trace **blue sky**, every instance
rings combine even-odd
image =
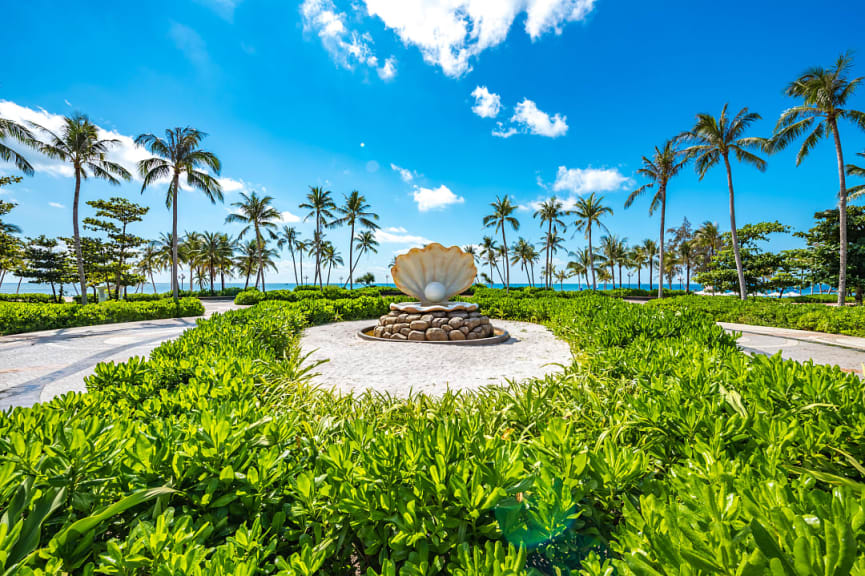
[[[180,230],[240,230],[223,220],[240,189],[267,191],[286,220],[308,236],[312,228],[297,206],[311,185],[324,185],[339,198],[357,188],[381,216],[380,251],[360,265],[382,281],[392,254],[428,240],[461,245],[478,242],[485,232],[480,222],[494,196],[507,194],[522,207],[520,235],[538,241],[541,229],[531,215],[531,204],[554,194],[566,200],[597,189],[616,211],[606,222],[610,230],[635,242],[657,236],[658,216],[648,217],[648,198],[624,210],[627,192],[642,182],[633,173],[653,146],[691,126],[695,113],[747,106],[764,117],[752,134],[768,136],[781,110],[794,103],[782,94],[785,84],[810,65],[829,65],[846,49],[859,53],[854,73],[865,76],[865,4],[839,0],[827,11],[800,0],[720,3],[677,1],[658,3],[599,0],[502,0],[487,3],[465,0],[306,0],[300,3],[259,0],[155,0],[144,3],[31,0],[7,3],[4,9],[6,55],[0,80],[0,115],[50,121],[75,111],[87,113],[99,126],[124,138],[186,124],[210,133],[205,145],[222,159],[227,203],[214,206],[190,192],[181,196]],[[738,164],[734,168],[739,224],[776,218],[798,229],[809,227],[814,212],[834,205],[838,177],[831,145],[824,141],[798,169],[793,149],[771,156],[766,174]],[[28,234],[70,235],[72,182],[54,163],[33,157],[40,165],[37,175],[2,192],[20,205],[9,217]],[[690,169],[669,187],[668,223],[714,221],[729,229],[724,170],[713,171],[700,183]],[[140,182],[115,188],[89,180],[83,190],[83,200],[120,194],[153,207],[137,232],[151,238],[171,228],[159,188],[139,194]],[[865,136],[848,124],[840,127],[846,156],[865,150]],[[347,229],[329,232],[347,261]],[[118,157],[132,162],[139,154],[125,138]],[[283,266],[275,281],[293,281],[290,266]],[[865,110],[865,86],[851,104]],[[795,238],[778,238],[776,248],[796,246]],[[570,250],[585,243],[568,232]]]

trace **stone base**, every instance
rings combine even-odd
[[[388,314],[380,317],[378,325],[374,329],[372,335],[378,338],[400,340],[433,341],[443,341],[474,340],[493,336],[494,332],[489,317],[482,315],[476,311],[457,310],[448,312],[436,311],[423,314],[414,314],[393,310]]]

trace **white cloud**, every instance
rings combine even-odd
[[[519,132],[554,138],[562,136],[567,133],[568,127],[566,117],[559,114],[550,115],[540,110],[532,100],[525,98],[516,105],[514,115],[510,118],[511,126],[506,126],[498,122],[498,128],[493,131],[493,135],[505,138],[509,137]]]
[[[560,34],[564,24],[584,19],[591,12],[595,0],[365,0],[368,15],[376,16],[406,44],[418,47],[425,61],[440,67],[445,74],[452,77],[458,77],[472,70],[470,60],[485,50],[503,42],[516,18],[521,13],[526,12],[525,30],[534,41],[549,31]]]
[[[379,229],[375,231],[376,240],[381,243],[421,245],[429,244],[431,241],[424,237],[407,233],[406,229],[401,228],[395,228]]]
[[[475,114],[483,118],[492,118],[496,117],[501,109],[501,99],[499,95],[495,93],[491,93],[486,86],[477,86],[471,94],[475,100],[475,105],[471,108]]]
[[[492,135],[503,138],[508,138],[512,136],[518,132],[517,129],[512,126],[507,126],[502,122],[497,122],[497,128],[492,131]]]
[[[386,58],[384,65],[377,69],[377,73],[381,79],[387,81],[393,79],[396,75],[397,72],[396,67],[396,60],[393,56]]]
[[[384,229],[389,232],[398,234],[401,233],[405,233],[408,231],[403,227],[388,227]]]
[[[230,178],[222,177],[217,179],[217,180],[221,186],[224,193],[229,193],[238,192],[242,191],[246,189],[246,183],[242,180],[237,180]]]
[[[452,204],[460,204],[464,202],[464,198],[456,195],[445,185],[441,185],[437,188],[428,188],[415,186],[413,194],[413,199],[417,204],[419,212],[442,209]]]
[[[170,27],[169,34],[177,49],[181,51],[192,64],[201,72],[207,72],[211,66],[211,60],[204,41],[200,35],[192,28],[176,22],[172,22]]]
[[[61,209],[65,208],[65,206],[63,204],[55,202],[50,202],[47,204],[51,207]]]
[[[347,14],[339,10],[332,0],[304,0],[300,8],[304,31],[316,33],[327,51],[338,65],[351,70],[359,65],[374,69],[383,80],[389,80],[396,76],[396,59],[392,56],[386,59],[384,64],[379,67],[379,58],[376,56],[371,35],[353,30],[346,25]]]
[[[617,168],[606,169],[584,168],[569,168],[559,165],[553,187],[555,192],[566,191],[580,195],[593,192],[608,192],[618,190],[632,183],[631,179],[620,173]]]
[[[280,213],[281,217],[281,221],[284,223],[297,223],[301,221],[300,217],[294,214],[289,211],[284,211]]]
[[[399,166],[391,162],[390,166],[392,170],[398,172],[402,180],[407,183],[411,183],[413,180],[419,176],[417,172]]]

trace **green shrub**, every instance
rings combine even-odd
[[[205,310],[198,299],[182,298],[177,305],[171,300],[160,300],[149,302],[122,302],[112,301],[84,306],[77,304],[44,304],[0,302],[0,334],[4,335],[43,330],[112,323],[202,315]]]
[[[0,414],[0,505],[6,530],[0,530],[0,570],[8,573],[141,574],[513,575],[710,574],[863,574],[865,569],[865,487],[861,462],[865,447],[865,389],[857,377],[832,368],[740,354],[732,338],[698,310],[633,305],[591,293],[573,297],[505,298],[475,295],[488,312],[512,318],[541,320],[573,346],[575,361],[558,375],[466,393],[396,398],[370,392],[348,397],[308,386],[297,336],[304,325],[348,317],[375,317],[387,308],[382,298],[270,302],[212,317],[155,350],[150,359],[98,365],[85,394],[68,394],[44,404]]]
[[[262,292],[254,288],[247,289],[237,294],[234,302],[239,305],[249,305],[268,300],[295,302],[307,299],[322,299],[329,300],[348,299],[364,297],[400,297],[410,300],[397,289],[386,287],[367,287],[350,290],[335,286],[325,286],[323,290],[316,287],[298,287],[293,290],[270,290],[266,292]]]
[[[649,305],[669,309],[699,311],[707,315],[716,321],[797,329],[865,337],[865,307],[837,307],[820,304],[802,304],[783,299],[753,298],[743,301],[735,297],[721,296],[690,296],[652,301]]]
[[[51,294],[35,293],[28,293],[12,294],[0,293],[0,302],[17,302],[40,303],[52,303],[56,301]]]

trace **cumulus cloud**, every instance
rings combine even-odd
[[[486,86],[477,86],[471,94],[475,100],[475,105],[471,108],[475,114],[483,118],[492,118],[496,117],[501,109],[501,99],[499,95],[495,93],[491,93]]]
[[[386,59],[384,64],[376,70],[378,74],[381,79],[387,81],[393,79],[396,75],[397,72],[396,67],[396,59],[392,56]]]
[[[280,214],[281,218],[281,222],[286,223],[297,223],[301,221],[300,217],[294,214],[289,211],[282,211]]]
[[[63,204],[55,202],[50,202],[47,204],[51,207],[61,209],[65,208],[65,206]]]
[[[338,65],[351,70],[358,65],[374,69],[383,80],[392,80],[396,74],[396,59],[392,56],[386,59],[384,64],[380,65],[374,49],[372,37],[369,33],[362,33],[348,27],[346,13],[338,9],[332,0],[304,0],[300,8],[304,30],[317,34],[324,47]]]
[[[428,188],[419,186],[415,186],[413,194],[413,198],[417,205],[420,212],[443,209],[449,205],[464,203],[464,198],[455,194],[446,185],[441,185],[437,188]]]
[[[553,190],[557,192],[565,191],[580,195],[593,192],[609,192],[618,190],[632,183],[631,179],[623,175],[615,168],[606,169],[584,168],[569,168],[559,165],[553,186]]]
[[[518,15],[525,12],[525,32],[535,41],[548,31],[559,35],[566,23],[583,20],[592,11],[595,0],[501,0],[489,1],[467,0],[364,0],[369,15],[378,17],[386,26],[394,31],[405,44],[416,46],[427,63],[440,67],[445,74],[452,77],[462,76],[471,70],[471,60],[485,50],[503,42]]]
[[[375,231],[376,240],[381,243],[405,244],[418,245],[424,245],[430,243],[430,240],[422,236],[409,234],[404,227],[390,227],[383,229],[379,229]]]
[[[539,109],[534,101],[525,98],[517,104],[509,125],[499,122],[497,129],[493,130],[493,135],[506,138],[518,133],[526,133],[554,138],[566,135],[568,128],[565,116],[558,114],[551,115]]]
[[[391,162],[390,166],[392,170],[398,172],[402,180],[407,183],[411,183],[418,175],[417,172],[399,166]]]
[[[246,183],[242,180],[237,180],[230,178],[225,177],[221,177],[217,179],[217,180],[221,186],[224,193],[230,193],[244,191],[247,187]]]

